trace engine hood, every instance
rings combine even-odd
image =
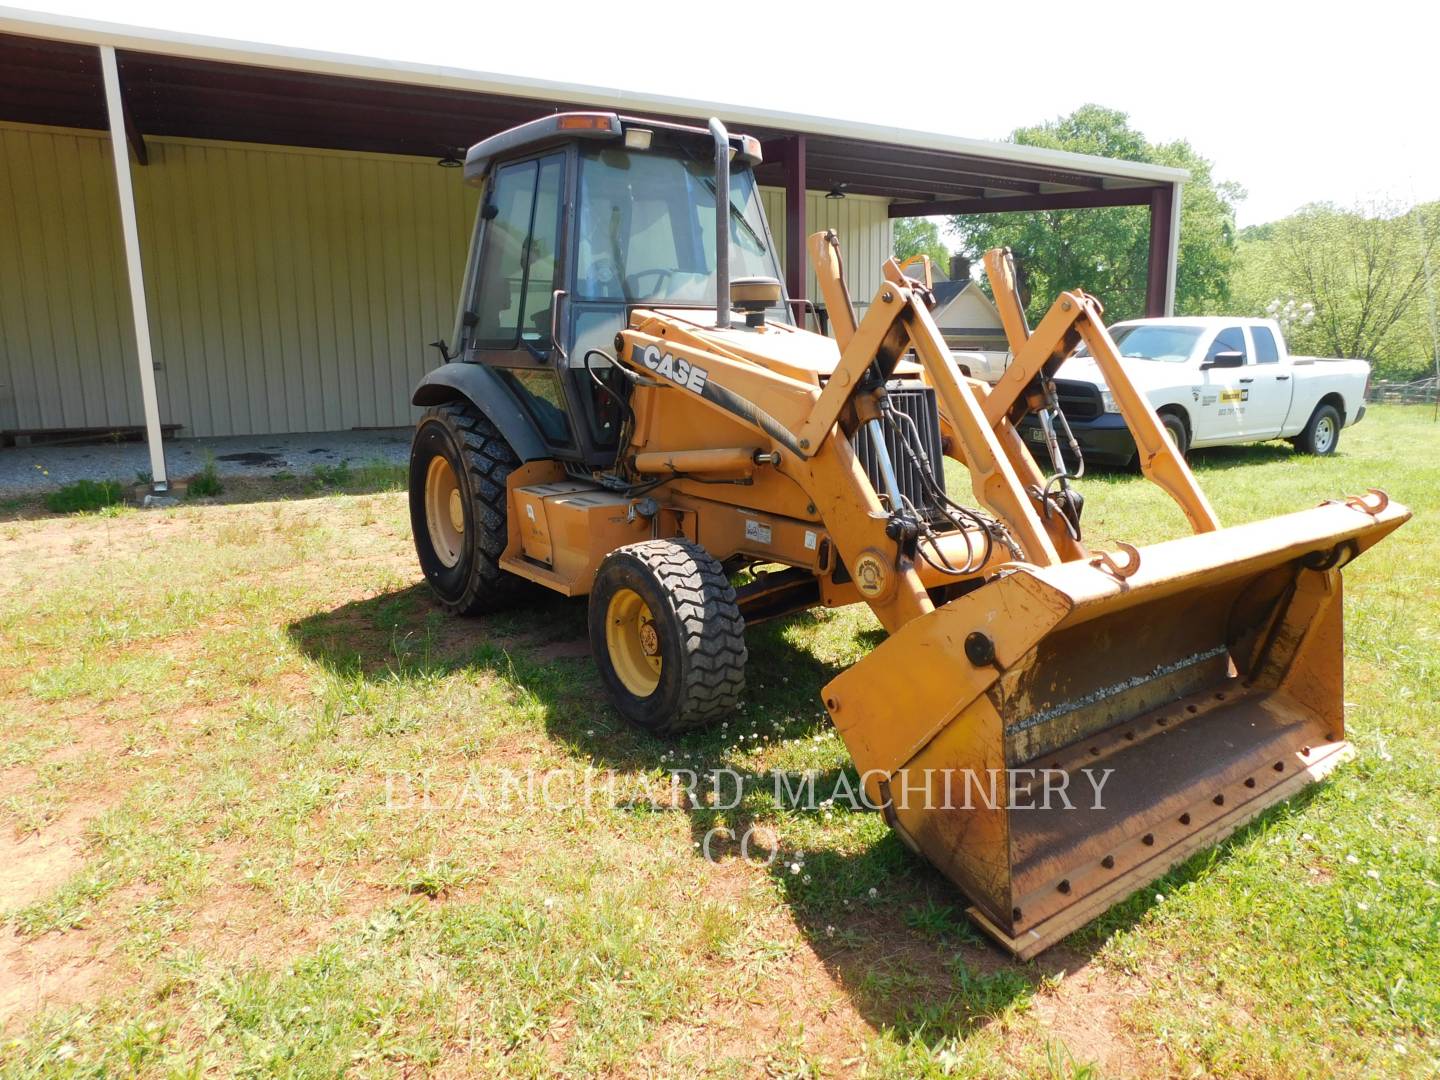
[[[1122,365],[1135,383],[1143,390],[1189,382],[1187,365],[1122,357]],[[1065,361],[1056,372],[1056,378],[1091,383],[1103,389],[1108,388],[1103,372],[1093,358],[1086,356],[1076,356]]]

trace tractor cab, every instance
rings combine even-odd
[[[778,285],[779,267],[752,170],[762,157],[757,139],[723,132],[603,113],[569,113],[545,117],[486,139],[468,150],[464,180],[482,191],[448,360],[483,365],[494,373],[543,438],[548,455],[589,468],[607,468],[615,459],[629,385],[610,362],[617,336],[635,307],[666,310],[713,326],[720,320],[716,286],[731,278],[765,278],[774,283],[769,319],[788,323],[791,317]],[[717,220],[728,224],[729,243],[716,250]],[[716,183],[722,148],[730,164]],[[730,195],[717,214],[717,190]]]

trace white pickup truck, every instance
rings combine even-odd
[[[1109,330],[1129,371],[1156,410],[1170,436],[1183,453],[1192,448],[1286,438],[1300,451],[1324,456],[1335,452],[1341,429],[1362,419],[1370,365],[1362,360],[1331,360],[1289,355],[1279,325],[1273,320],[1224,317],[1145,318],[1116,324]],[[1055,381],[1059,403],[1088,462],[1119,465],[1131,463],[1136,449],[1097,364],[1082,351],[1058,368]],[[1022,433],[1039,450],[1045,438],[1033,416],[1022,425]]]

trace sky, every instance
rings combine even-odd
[[[1241,227],[1282,217],[1307,202],[1410,202],[1440,199],[1440,84],[1435,53],[1440,7],[1431,0],[1368,0],[1364,3],[1169,2],[903,4],[726,3],[566,0],[314,4],[250,0],[242,4],[201,4],[188,0],[47,0],[43,10],[126,24],[821,115],[978,138],[1002,138],[1014,128],[1058,117],[1089,101],[1122,110],[1152,142],[1183,138],[1214,163],[1214,175],[1247,190],[1237,212]]]

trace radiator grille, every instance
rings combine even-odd
[[[887,385],[889,403],[896,409],[913,420],[928,459],[932,476],[944,488],[943,461],[937,401],[934,389],[920,382],[898,381]],[[892,444],[891,455],[900,492],[925,516],[934,519],[943,516],[938,505],[927,495],[920,468],[908,455],[897,453]],[[863,426],[853,437],[852,444],[866,474],[877,493],[885,500],[885,488],[876,451],[867,430]],[[886,431],[887,442],[893,443],[895,436]]]
[[[1075,422],[1084,422],[1096,419],[1103,413],[1103,405],[1099,390],[1092,384],[1076,381],[1057,379],[1054,383],[1060,410],[1068,420]]]

